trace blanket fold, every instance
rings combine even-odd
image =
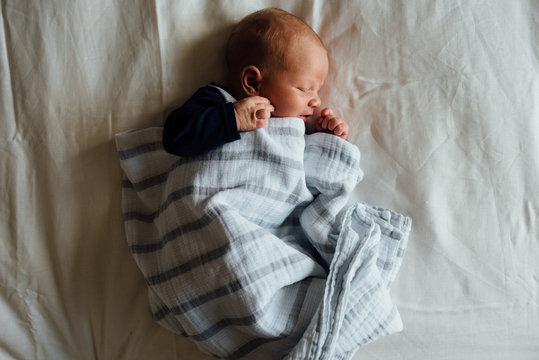
[[[194,341],[201,350],[217,358],[288,359],[347,359],[359,347],[402,328],[401,319],[389,296],[389,289],[398,271],[409,235],[411,219],[397,213],[363,204],[356,204],[338,216],[350,193],[363,176],[359,165],[360,155],[357,147],[332,135],[320,133],[305,136],[302,120],[295,118],[276,118],[269,121],[267,128],[242,134],[242,139],[202,156],[182,158],[167,154],[161,146],[162,128],[150,128],[117,134],[116,141],[124,177],[122,185],[122,207],[128,244],[148,286],[151,311],[154,320],[163,326]]]

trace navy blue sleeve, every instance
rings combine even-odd
[[[206,153],[211,150],[230,142],[241,139],[237,128],[233,104],[225,101],[219,90],[211,86],[207,86],[200,89],[183,105],[170,113],[165,122],[163,133],[163,146],[167,152],[181,156],[192,156]]]

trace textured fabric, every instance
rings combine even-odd
[[[321,93],[322,107],[329,106],[351,125],[348,141],[360,148],[364,179],[351,194],[349,204],[360,201],[398,210],[414,219],[404,261],[390,290],[403,320],[405,330],[362,347],[352,358],[358,360],[539,360],[539,0],[410,1],[270,0],[95,0],[87,1],[57,0],[37,1],[5,0],[0,3],[0,323],[5,324],[0,336],[0,359],[211,360],[193,342],[160,326],[149,317],[147,286],[127,245],[121,208],[121,170],[114,140],[115,134],[134,128],[162,127],[167,115],[208,82],[226,83],[225,43],[234,23],[246,15],[265,7],[280,7],[304,19],[318,33],[328,49],[330,69]]]
[[[362,204],[355,204],[336,220],[350,193],[362,177],[357,147],[335,136],[321,133],[305,136],[303,122],[296,118],[270,118],[268,128],[242,134],[242,139],[202,156],[182,158],[169,155],[160,146],[161,128],[152,128],[119,134],[116,139],[125,179],[123,183],[123,213],[129,246],[148,284],[152,317],[160,324],[195,341],[201,350],[217,357],[233,358],[274,359],[286,356],[290,359],[344,359],[358,347],[385,335],[402,329],[401,319],[389,296],[389,287],[400,265],[410,229],[410,220],[402,215]]]

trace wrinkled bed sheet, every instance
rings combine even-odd
[[[324,102],[351,123],[350,141],[361,149],[365,179],[353,192],[351,201],[375,204],[405,213],[415,221],[403,264],[390,293],[402,316],[404,330],[366,346],[355,355],[354,359],[537,359],[539,355],[539,135],[538,2],[533,0],[456,2],[447,0],[407,2],[377,1],[149,1],[143,0],[78,2],[63,0],[40,2],[7,0],[0,3],[0,188],[0,321],[6,325],[0,336],[0,358],[29,359],[209,359],[187,340],[153,323],[149,313],[146,286],[127,245],[121,214],[121,173],[113,135],[129,129],[162,126],[164,116],[200,86],[225,80],[222,52],[230,27],[245,15],[262,7],[279,6],[296,14],[312,25],[327,45],[330,55],[330,73],[323,91]]]

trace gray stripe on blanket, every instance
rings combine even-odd
[[[206,265],[213,261],[220,259],[229,252],[236,242],[240,242],[245,247],[249,242],[258,241],[264,236],[271,235],[264,229],[258,229],[256,230],[247,232],[239,236],[235,236],[227,243],[221,246],[201,254],[177,266],[158,274],[151,275],[145,279],[146,283],[151,286],[165,282],[188,272],[192,271],[201,266]],[[304,255],[308,256],[312,259],[318,260],[317,253],[307,246],[309,244],[305,241],[301,241],[296,237],[291,238],[283,237],[283,242],[300,250]],[[296,223],[298,218],[284,221]]]
[[[144,144],[131,148],[117,152],[121,160],[125,160],[150,152],[163,149],[161,141],[157,142],[153,142]]]
[[[239,359],[258,348],[268,343],[278,341],[290,335],[297,323],[301,313],[301,310],[306,299],[307,291],[311,284],[313,279],[309,278],[301,283],[296,294],[295,300],[292,306],[291,316],[289,318],[284,330],[282,331],[280,335],[274,338],[256,338],[239,347],[239,348],[227,357],[227,359]]]
[[[343,324],[345,328],[347,323],[351,324],[354,321],[360,321],[372,316],[373,308],[377,303],[373,303],[373,295],[379,296],[379,292],[382,287],[382,282],[377,282],[374,287],[367,289],[362,288],[362,291],[352,292],[352,299],[354,299],[357,305],[352,307],[352,312],[345,313]],[[390,326],[391,321],[398,315],[395,307],[393,307],[388,315],[381,319],[377,317],[375,322],[379,325],[370,331],[365,338],[353,340],[363,345],[371,342],[382,335],[387,333],[386,329]],[[354,334],[341,334],[344,338]],[[360,296],[356,296],[356,292],[360,294]]]
[[[203,217],[194,221],[182,225],[170,231],[164,235],[160,242],[156,243],[142,244],[134,244],[130,245],[130,248],[133,253],[148,253],[160,250],[169,242],[187,233],[201,229],[208,225],[216,218],[222,215],[227,210],[215,207],[212,209],[208,209]]]
[[[378,214],[370,213],[373,215],[371,220],[382,226],[380,226],[382,234],[394,240],[398,241],[402,239],[403,235],[408,233],[411,226],[411,222],[409,218],[405,218],[399,223],[392,221],[395,225],[394,225],[386,220],[380,218]],[[364,225],[369,225],[370,223],[358,218],[355,220]],[[396,225],[398,226],[396,229]]]
[[[141,191],[154,186],[164,183],[168,178],[172,171],[184,165],[197,162],[202,163],[209,161],[237,161],[242,160],[251,162],[254,161],[259,161],[276,165],[292,170],[303,171],[303,164],[290,158],[279,156],[260,150],[251,152],[237,151],[224,151],[212,152],[205,155],[197,156],[186,158],[180,158],[168,169],[164,173],[160,174],[128,184],[122,181],[122,186],[128,188],[132,188],[137,191]],[[253,163],[251,166],[255,166]]]
[[[169,194],[166,200],[159,206],[157,210],[151,213],[144,213],[136,211],[123,212],[123,221],[129,221],[134,220],[149,223],[151,223],[172,204],[176,201],[180,200],[186,196],[193,194],[194,186],[187,186]]]
[[[246,355],[250,353],[256,349],[268,343],[274,342],[282,339],[284,337],[277,337],[273,338],[256,338],[250,341],[241,347],[233,353],[225,358],[228,360],[240,359]]]
[[[255,325],[261,320],[267,311],[267,309],[258,309],[249,315],[235,318],[223,318],[205,330],[197,334],[187,335],[190,339],[197,341],[205,341],[211,338],[229,326],[243,326],[247,327]],[[256,338],[241,347],[232,355],[225,357],[228,359],[241,358],[241,356],[250,352],[262,345],[269,342],[277,341],[291,334],[284,331],[283,330],[279,336],[270,338],[266,342],[264,338]],[[297,293],[294,303],[295,305],[301,303],[305,300],[305,292],[302,291]],[[300,308],[294,308],[296,324],[300,314]],[[308,280],[306,286],[302,284],[301,288],[307,289],[311,285],[311,280]]]
[[[388,334],[387,330],[391,325],[391,324],[398,315],[397,307],[393,307],[387,317],[383,319],[377,319],[378,323],[377,327],[371,330],[371,332],[360,340],[357,342],[362,346],[368,344],[380,337]]]
[[[326,254],[333,254],[335,250],[334,246],[329,245],[325,244],[321,244],[317,242],[313,242],[313,247],[318,250],[316,251],[322,252]]]
[[[328,209],[319,202],[314,201],[311,205],[320,220],[322,220],[329,225],[332,224],[333,217],[329,214]],[[316,241],[311,242],[315,248],[320,252],[327,254],[333,254],[335,251],[335,246],[331,244],[324,243],[320,243]]]
[[[177,315],[183,314],[208,302],[241,290],[246,286],[259,280],[278,270],[286,269],[287,266],[302,262],[308,258],[302,254],[293,254],[295,255],[280,259],[260,268],[222,286],[177,305],[170,309],[168,308],[159,310],[159,311],[153,314],[153,318],[158,321],[165,317],[169,313],[171,312]]]
[[[256,229],[258,230],[248,232],[239,236],[235,237],[228,243],[215,249],[213,249],[187,261],[175,267],[164,272],[147,277],[146,282],[149,286],[159,284],[186,273],[220,258],[228,252],[231,248],[233,243],[240,241],[242,244],[259,239],[261,236],[269,234],[263,229]]]
[[[157,210],[151,213],[145,213],[133,211],[123,213],[123,217],[124,221],[136,220],[143,222],[151,223],[171,205],[176,201],[180,200],[186,196],[191,195],[203,195],[207,196],[215,194],[222,191],[228,190],[228,187],[192,186],[187,186],[169,194],[166,200],[159,206]],[[294,205],[298,204],[302,200],[295,192],[289,193],[284,192],[270,188],[250,184],[241,187],[241,189],[255,195],[266,196],[271,200]]]
[[[336,149],[332,147],[321,146],[317,145],[307,145],[305,149],[305,153],[316,154],[322,157],[332,159],[338,160],[342,165],[346,165],[346,167],[350,168],[354,168],[359,167],[359,160],[355,157],[350,156],[349,154],[342,151],[342,149]]]
[[[170,231],[162,237],[161,242],[142,244],[130,244],[129,249],[135,254],[151,253],[163,249],[167,243],[191,232],[200,230],[210,225],[214,219],[221,216],[228,210],[224,207],[212,207],[200,218],[191,222],[182,225]],[[293,227],[298,226],[299,222],[298,218],[294,216],[286,218],[281,224],[270,224],[275,228],[281,228],[289,226]],[[302,243],[293,243],[304,249],[304,252],[312,257],[312,251],[309,249],[302,246]],[[292,240],[297,242],[297,239]]]
[[[200,333],[193,335],[188,337],[196,341],[202,341],[207,340],[219,333],[221,331],[229,326],[251,326],[257,323],[260,318],[262,317],[263,311],[259,310],[250,315],[244,317],[236,318],[226,318],[222,319],[209,328]]]

